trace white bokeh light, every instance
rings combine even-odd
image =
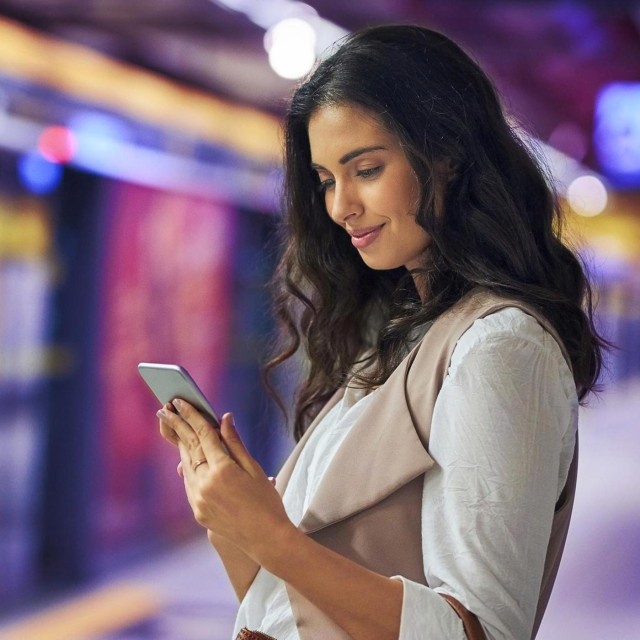
[[[606,187],[598,177],[591,175],[583,175],[573,180],[569,185],[567,189],[567,199],[569,204],[574,211],[580,215],[589,217],[598,215],[606,208],[608,200],[608,196]]]
[[[280,76],[287,79],[299,79],[312,69],[316,58],[316,33],[312,26],[306,21],[300,18],[288,18],[278,22],[265,33],[265,47],[269,56],[269,62],[274,71]]]

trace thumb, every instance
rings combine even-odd
[[[227,448],[231,456],[239,465],[243,469],[254,477],[257,464],[245,447],[235,427],[233,416],[231,413],[227,413],[222,416],[220,434],[223,442]]]

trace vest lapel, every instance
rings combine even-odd
[[[405,401],[405,381],[406,367],[410,354],[383,385],[375,393],[369,404],[352,427],[339,448],[322,479],[300,524],[300,530],[311,533],[374,505],[432,467],[434,462],[422,443]]]

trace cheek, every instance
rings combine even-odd
[[[419,183],[417,178],[413,172],[409,170],[397,172],[385,189],[387,203],[392,205],[395,211],[412,216],[416,215],[420,199],[421,192]]]
[[[407,201],[408,209],[413,216],[417,215],[417,211],[420,200],[421,192],[417,178],[412,174],[407,180],[404,186],[407,194]]]

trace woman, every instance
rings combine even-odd
[[[478,66],[449,39],[428,29],[407,25],[375,27],[352,35],[295,90],[286,119],[286,244],[277,277],[276,305],[286,340],[270,369],[301,350],[309,366],[298,392],[294,415],[298,446],[273,485],[243,446],[228,413],[218,434],[190,405],[176,401],[159,412],[162,435],[179,446],[187,495],[196,518],[219,553],[241,603],[237,624],[285,640],[292,638],[529,638],[535,634],[551,588],[566,533],[575,479],[577,404],[593,389],[600,369],[602,341],[593,327],[589,284],[578,260],[561,242],[558,204],[538,165],[506,121],[493,86]]]

